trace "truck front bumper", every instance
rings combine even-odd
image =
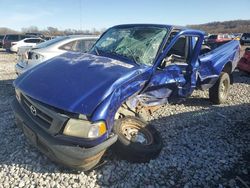
[[[94,167],[98,163],[108,147],[115,143],[117,139],[117,135],[114,135],[107,139],[107,140],[96,146],[89,148],[80,147],[57,139],[43,130],[38,126],[36,126],[36,123],[32,121],[22,108],[18,101],[15,98],[12,104],[12,108],[14,112],[16,124],[22,129],[25,135],[31,143],[33,145],[39,149],[43,153],[48,156],[52,160],[62,164],[69,167],[84,170],[84,171],[89,170]]]

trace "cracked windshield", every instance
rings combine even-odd
[[[97,43],[94,48],[100,52],[116,54],[116,55],[131,59],[135,64],[153,65],[152,64],[157,53],[160,45],[164,37],[167,33],[167,29],[157,28],[132,27],[130,28],[110,29]]]

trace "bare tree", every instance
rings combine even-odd
[[[9,34],[13,34],[20,33],[16,31],[9,28],[4,27],[0,27],[0,34],[3,35]]]
[[[29,33],[27,32],[33,33],[31,32],[35,33],[40,31],[39,30],[37,26],[28,26],[30,27],[23,28],[20,30],[24,33]]]

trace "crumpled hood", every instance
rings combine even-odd
[[[111,93],[116,85],[122,82],[126,78],[130,77],[136,73],[139,67],[119,61],[110,58],[75,52],[69,52],[43,63],[28,71],[15,80],[14,85],[17,88],[27,95],[39,101],[66,111],[90,115],[101,101]]]

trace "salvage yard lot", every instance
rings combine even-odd
[[[225,186],[236,187],[244,187],[244,183],[250,185],[250,112],[250,78],[247,74],[236,71],[234,73],[234,84],[231,90],[228,102],[223,105],[212,105],[208,98],[208,92],[195,91],[191,98],[180,104],[163,106],[156,111],[150,119],[162,136],[164,145],[159,157],[149,163],[141,164],[133,164],[119,159],[109,150],[104,158],[105,165],[98,168],[87,173],[81,172],[76,172],[57,165],[52,162],[28,143],[23,134],[14,124],[14,119],[10,104],[14,97],[14,90],[12,83],[16,76],[14,69],[16,58],[16,54],[9,54],[0,49],[0,187],[24,187],[28,186],[35,187],[70,187],[78,187],[82,186],[87,187],[109,186],[128,187],[144,186],[189,187],[202,187],[206,186],[211,187]]]

